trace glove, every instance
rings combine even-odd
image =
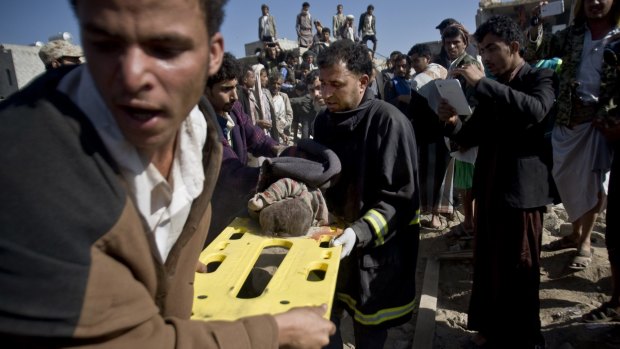
[[[355,246],[357,240],[357,236],[352,228],[346,228],[341,235],[340,235],[332,241],[332,246],[338,246],[342,245],[342,249],[340,257],[342,259],[349,255]]]

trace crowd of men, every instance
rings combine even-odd
[[[337,4],[337,12],[332,18],[332,27],[331,31],[318,20],[313,20],[310,10],[310,4],[307,2],[303,2],[301,11],[296,17],[295,25],[299,47],[313,50],[315,54],[318,54],[321,48],[329,45],[331,40],[348,39],[353,41],[366,43],[370,40],[373,44],[372,50],[373,56],[377,46],[377,41],[376,18],[373,5],[368,5],[366,11],[360,15],[358,27],[354,27],[355,15],[343,15],[343,4]],[[276,22],[274,16],[270,14],[268,5],[264,4],[261,7],[262,14],[258,20],[258,38],[265,43],[273,43],[277,42],[276,27]],[[313,25],[316,30],[316,35],[312,33]]]
[[[593,222],[608,200],[607,240],[613,285],[611,299],[582,317],[584,322],[620,321],[620,242],[618,224],[620,162],[612,156],[620,136],[618,67],[603,60],[602,50],[619,38],[620,0],[577,0],[574,20],[567,29],[551,35],[537,20],[526,31],[508,16],[491,17],[472,34],[451,17],[438,24],[443,48],[436,57],[425,44],[416,44],[406,53],[392,52],[387,69],[379,72],[372,63],[377,41],[372,4],[361,17],[357,32],[339,4],[331,32],[312,19],[307,1],[295,21],[303,57],[279,49],[275,20],[263,4],[258,33],[265,46],[256,65],[245,65],[223,49],[225,39],[219,31],[226,0],[76,0],[71,2],[80,26],[86,63],[81,65],[82,51],[63,42],[52,42],[40,51],[48,72],[0,104],[3,198],[0,208],[0,337],[9,348],[95,347],[110,348],[160,347],[165,348],[343,348],[338,326],[345,311],[352,317],[356,348],[411,348],[414,334],[408,323],[416,309],[415,280],[421,212],[432,213],[427,227],[441,227],[441,214],[450,212],[453,193],[444,190],[452,185],[461,191],[465,216],[461,233],[474,236],[474,272],[467,327],[476,333],[465,345],[474,348],[544,349],[539,298],[541,248],[577,250],[568,268],[584,270],[591,260],[590,238]],[[310,143],[329,149],[339,157],[341,172],[319,182],[329,211],[346,225],[331,244],[343,247],[333,312],[325,315],[325,306],[301,307],[276,315],[261,315],[227,322],[190,320],[195,272],[204,272],[197,255],[237,215],[242,215],[261,178],[261,164]],[[549,204],[563,201],[574,229],[571,235],[542,247],[543,216]],[[458,112],[454,100],[439,97],[438,88],[444,79],[457,80],[467,104],[464,112]],[[561,57],[562,70],[536,67],[557,64]],[[609,196],[604,182],[610,174]],[[497,320],[498,311],[511,315]],[[531,16],[540,16],[540,5]]]

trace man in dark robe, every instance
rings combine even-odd
[[[485,66],[498,80],[486,78],[483,71],[473,63],[454,69],[453,74],[464,77],[468,84],[474,87],[478,105],[468,121],[463,124],[447,100],[442,100],[438,113],[440,120],[446,122],[445,133],[462,146],[479,146],[473,181],[476,208],[473,286],[468,317],[468,328],[479,332],[471,340],[476,344],[496,348],[544,348],[539,315],[540,251],[545,206],[553,201],[550,177],[550,149],[544,138],[546,120],[554,102],[556,81],[553,71],[531,68],[523,59],[523,35],[517,24],[508,17],[498,16],[490,19],[479,27],[474,35]],[[498,314],[506,315],[498,322]]]

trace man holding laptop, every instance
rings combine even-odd
[[[438,117],[446,124],[444,132],[460,145],[466,147],[479,146],[473,179],[473,193],[476,201],[474,277],[468,319],[468,328],[479,332],[471,339],[475,344],[493,347],[505,347],[505,340],[509,337],[513,348],[544,348],[544,341],[540,329],[539,309],[540,305],[538,294],[540,281],[539,266],[540,247],[545,206],[553,201],[550,179],[550,148],[544,137],[547,116],[553,105],[555,97],[555,79],[553,71],[533,69],[523,60],[524,36],[518,25],[508,17],[498,16],[490,19],[479,27],[474,35],[485,66],[497,80],[487,78],[482,70],[474,63],[453,69],[453,75],[464,78],[473,91],[478,103],[470,119],[464,124],[446,99],[440,103]],[[508,316],[498,323],[496,315],[499,309]]]

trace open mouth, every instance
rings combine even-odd
[[[123,108],[127,115],[136,120],[141,121],[145,121],[150,119],[156,116],[156,112],[152,110],[140,109],[138,108],[127,107]]]
[[[161,114],[161,110],[146,108],[135,107],[133,106],[122,105],[118,107],[129,119],[142,125],[154,119]]]

